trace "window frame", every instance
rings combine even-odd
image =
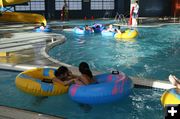
[[[114,10],[115,8],[115,0],[91,0],[90,5],[90,10]],[[98,9],[98,7],[97,5],[97,9],[93,8],[92,7],[92,3],[101,3],[102,5],[102,7]],[[106,9],[108,8],[104,6],[106,6],[107,5],[103,3],[113,3],[113,7],[112,5],[113,8]]]

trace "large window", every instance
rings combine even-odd
[[[45,0],[31,0],[31,10],[34,10],[32,11],[37,10],[39,11],[40,10],[45,10]]]
[[[66,0],[67,5],[69,10],[81,10],[82,8],[82,0]],[[64,0],[55,0],[55,9],[58,10],[62,10],[62,8],[64,5]]]
[[[16,5],[15,8],[16,11],[30,11],[30,3],[29,1],[27,5]]]
[[[15,6],[16,11],[31,11],[29,10],[34,11],[44,11],[45,9],[45,0],[30,0],[32,1],[27,3],[29,4],[25,5],[19,5]]]
[[[91,10],[114,10],[114,0],[91,0]]]

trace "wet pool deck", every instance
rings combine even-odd
[[[59,44],[64,43],[66,39],[63,35],[59,34],[49,33],[38,33],[32,32],[33,27],[28,25],[19,24],[13,25],[14,24],[11,25],[1,25],[0,27],[0,31],[1,33],[10,32],[12,36],[11,38],[0,38],[0,69],[9,70],[22,71],[38,67],[57,67],[61,65],[65,65],[66,66],[71,70],[72,70],[73,74],[79,75],[78,68],[58,61],[52,58],[46,53],[49,49],[55,45]],[[27,117],[25,119],[32,119],[33,115],[36,118],[40,119],[42,118],[38,113],[21,110],[0,106],[0,118],[5,119],[24,119],[23,117]],[[151,87],[163,89],[169,89],[173,87],[168,81],[163,81],[147,79],[144,79],[140,77],[131,77],[135,85],[136,86]],[[56,119],[58,117],[47,117],[47,119]],[[98,74],[101,72],[98,72],[94,71],[93,74]],[[14,113],[19,113],[17,114],[22,116],[15,116]],[[43,119],[46,119],[44,116]]]
[[[2,106],[0,106],[0,119],[64,119],[64,118],[52,116],[40,113],[28,111],[15,108],[8,107]]]

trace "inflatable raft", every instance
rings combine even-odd
[[[114,37],[116,40],[127,39],[132,39],[136,37],[137,37],[138,33],[136,30],[127,29],[129,30],[125,30],[125,32],[121,33],[116,33],[114,36]]]
[[[164,105],[178,104],[180,104],[180,90],[178,89],[173,88],[171,89],[170,89],[164,92],[162,96],[161,97],[161,102],[164,107],[166,106]]]
[[[56,69],[48,68],[38,68],[36,69],[28,70],[21,73],[16,77],[15,83],[17,88],[26,93],[31,94],[37,96],[48,96],[59,95],[67,92],[69,87],[70,86],[65,86],[58,83],[53,83],[51,79],[54,77],[54,72],[55,74]]]
[[[87,85],[79,85],[75,84],[71,85],[69,91],[69,95],[71,98],[73,100],[80,103],[89,104],[93,104],[108,103],[113,101],[122,99],[130,93],[133,87],[133,83],[131,79],[124,74],[125,73],[120,72],[119,74],[103,74],[95,76],[96,83],[91,84]]]

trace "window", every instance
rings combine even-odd
[[[102,0],[91,0],[91,10],[102,10],[103,9]]]
[[[16,5],[15,8],[16,11],[29,11],[30,9],[30,2],[28,2],[28,5]]]
[[[45,0],[31,0],[31,2],[28,2],[28,5],[16,5],[15,7],[17,12],[18,11],[31,11],[29,10],[36,11],[44,11],[45,9]]]
[[[66,0],[67,6],[68,4],[68,9],[71,10],[81,10],[82,8],[82,0]],[[55,0],[55,10],[62,10],[62,8],[64,5],[64,0]]]
[[[82,0],[69,0],[69,5],[68,3],[69,10],[81,10],[82,8]]]
[[[91,10],[114,10],[114,0],[91,0]]]
[[[31,10],[35,11],[44,10],[45,10],[45,2],[44,1],[46,0],[31,0]]]

